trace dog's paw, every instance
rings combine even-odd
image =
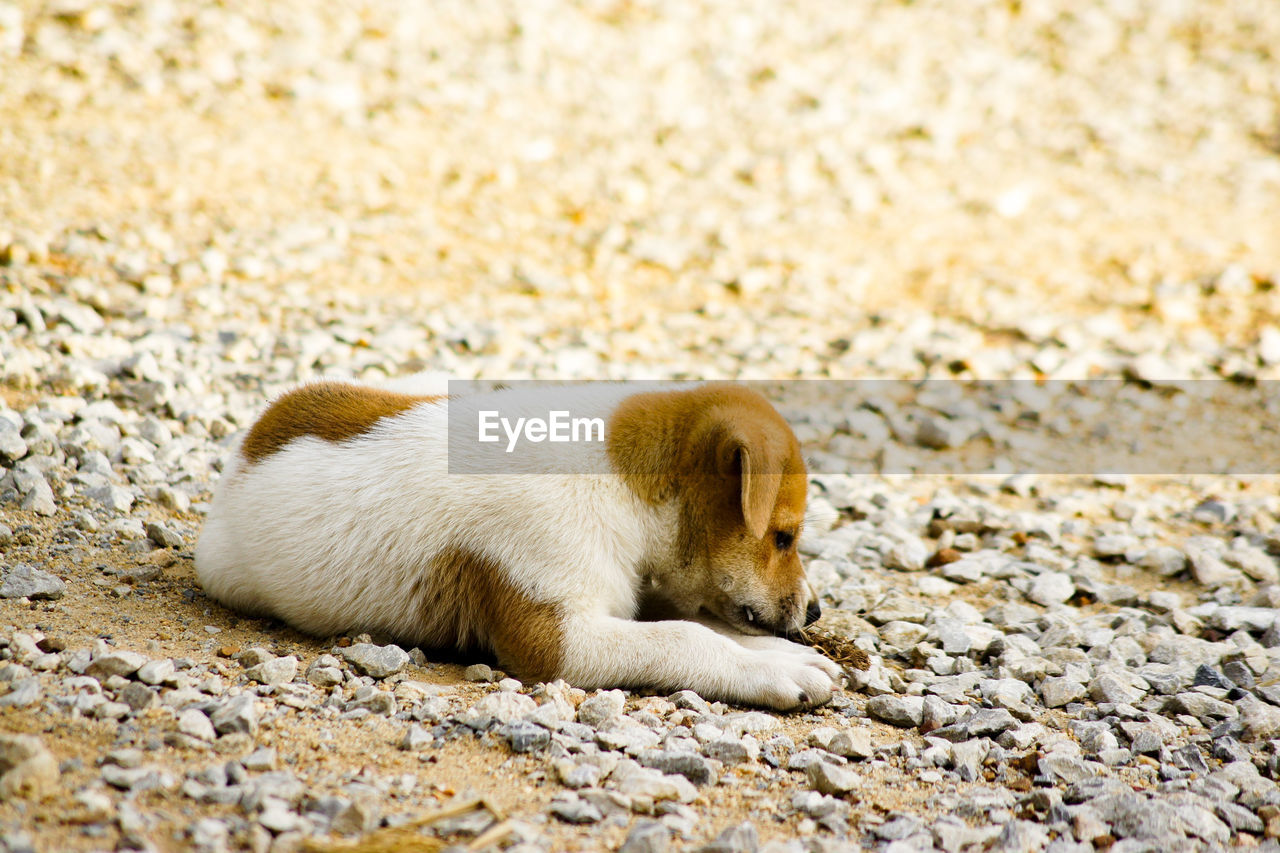
[[[782,638],[771,636],[756,636],[744,635],[736,639],[740,645],[751,650],[765,652],[773,652],[798,656],[804,658],[812,665],[820,666],[833,679],[838,679],[842,673],[841,667],[811,647]]]
[[[823,705],[829,702],[841,674],[840,668],[832,661],[806,647],[784,641],[794,648],[776,648],[756,653],[757,661],[752,674],[756,695],[747,698],[757,704],[784,711]]]

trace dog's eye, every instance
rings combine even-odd
[[[775,531],[775,545],[777,550],[784,551],[788,550],[794,543],[795,538],[793,533],[785,531]]]

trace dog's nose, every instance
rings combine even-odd
[[[821,608],[817,600],[812,600],[807,607],[805,617],[805,625],[807,626],[812,624],[818,620],[822,614]]]

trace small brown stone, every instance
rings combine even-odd
[[[217,655],[226,658],[231,658],[240,653],[241,649],[237,646],[231,645],[227,645],[218,649]]]
[[[67,647],[66,641],[61,638],[48,636],[44,638],[37,643],[37,647],[43,652],[48,653],[55,653],[64,651]]]
[[[1024,774],[1030,776],[1038,773],[1038,763],[1042,754],[1036,750],[1032,750],[1019,757],[1012,759],[1010,764]]]
[[[147,559],[152,564],[164,568],[171,566],[177,562],[177,558],[171,550],[163,549],[159,549],[151,552]]]
[[[952,548],[942,548],[933,554],[926,562],[926,567],[933,568],[955,562],[962,559],[962,554],[958,551]]]

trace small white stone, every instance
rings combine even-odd
[[[208,716],[196,709],[189,709],[180,713],[177,720],[178,730],[184,734],[203,741],[214,741],[216,734],[213,725]]]

